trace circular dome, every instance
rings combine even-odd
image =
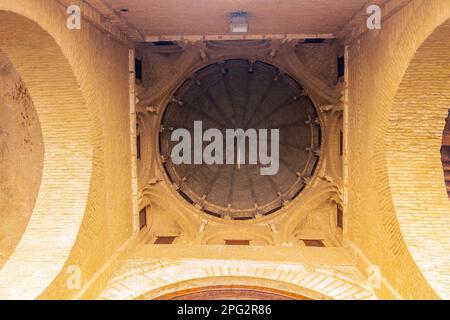
[[[217,64],[212,64],[196,72],[179,87],[168,105],[162,118],[160,130],[160,149],[163,165],[169,178],[182,197],[208,214],[218,217],[240,220],[252,219],[274,213],[300,194],[314,174],[320,156],[320,128],[317,112],[311,100],[301,86],[291,77],[273,66],[263,62],[236,59]],[[223,163],[208,164],[196,161],[179,163],[172,158],[172,150],[180,141],[173,138],[173,133],[180,129],[186,129],[192,138],[190,151],[195,154],[194,146],[207,147],[214,139],[197,142],[202,139],[194,129],[200,121],[202,133],[211,128],[223,133]],[[228,133],[239,129],[246,133],[252,132],[258,135],[253,146],[258,147],[258,163],[251,162],[249,153],[252,149],[251,134],[246,137],[243,153],[237,143],[232,153],[233,163],[226,160],[229,150]],[[263,169],[273,164],[261,161],[261,145],[269,146],[266,155],[279,164],[277,170],[269,174],[262,174]],[[279,143],[276,144],[275,131],[279,133]],[[278,145],[279,155],[276,155],[275,144]]]

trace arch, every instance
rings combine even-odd
[[[205,278],[194,280],[190,280],[165,287],[160,289],[164,293],[152,291],[145,294],[137,298],[137,300],[201,300],[205,299],[214,300],[218,300],[226,297],[235,300],[243,300],[247,299],[254,300],[311,300],[311,298],[306,297],[299,292],[305,293],[300,289],[289,286],[289,292],[284,284],[277,281],[260,279],[255,279],[243,277],[236,279],[225,277],[219,277],[217,278]],[[274,288],[284,287],[284,290]],[[240,285],[234,284],[239,280]],[[256,287],[255,283],[261,284]]]
[[[116,276],[110,280],[105,289],[99,296],[100,299],[152,299],[162,295],[181,290],[208,286],[223,285],[249,285],[275,289],[293,293],[312,299],[375,299],[374,293],[361,282],[356,281],[342,271],[317,268],[300,264],[276,264],[265,262],[218,260],[194,260],[188,259],[176,261],[156,260],[151,263],[145,260],[130,260]]]
[[[344,201],[345,227],[345,236],[344,242],[355,254],[357,266],[365,274],[371,264],[378,265],[385,280],[376,292],[379,297],[385,299],[436,299],[440,296],[432,287],[412,253],[416,249],[415,244],[404,237],[403,227],[406,221],[399,221],[398,212],[402,187],[410,190],[417,183],[403,171],[403,178],[410,180],[402,186],[395,186],[401,180],[393,181],[392,171],[404,165],[402,158],[393,156],[396,151],[391,139],[396,126],[391,112],[398,89],[418,49],[435,29],[450,17],[450,3],[445,1],[432,0],[428,1],[413,1],[386,21],[381,32],[368,32],[347,46],[348,68],[347,112],[345,116],[346,148],[344,161],[345,165],[346,188]],[[417,115],[407,114],[403,121],[417,121]],[[420,194],[410,194],[402,198],[415,201]],[[411,143],[416,143],[412,140],[407,142],[411,147],[410,151],[417,150]],[[404,108],[410,102],[405,99]],[[424,247],[418,239],[417,244]],[[422,219],[426,216],[419,214]],[[414,216],[418,213],[415,209]]]
[[[93,148],[91,133],[90,116],[79,86],[68,61],[61,49],[51,35],[34,21],[10,11],[1,11],[5,6],[1,5],[0,10],[0,48],[8,57],[20,75],[28,90],[35,107],[40,122],[44,144],[44,161],[41,185],[33,212],[28,225],[15,251],[0,271],[0,299],[32,299],[38,296],[60,272],[71,250],[77,236],[84,214],[87,202],[91,177]]]
[[[305,213],[310,212],[317,212],[316,210],[319,208],[327,207],[334,202],[337,203],[342,203],[341,199],[339,189],[336,184],[323,181],[321,181],[320,184],[313,189],[314,192],[310,194],[304,203],[300,204],[302,209],[303,210],[296,209],[293,214],[287,217],[283,223],[283,227],[280,231],[284,240],[289,241],[294,239],[293,235],[294,235],[300,221],[304,220],[306,216]],[[326,227],[329,227],[328,222]]]
[[[443,130],[450,105],[450,41],[450,18],[431,33],[417,50],[409,65],[396,94],[390,114],[390,123],[387,138],[387,169],[394,207],[403,238],[414,261],[432,288],[443,298],[450,297],[448,272],[450,263],[450,204],[447,194],[443,175],[440,150],[442,141]]]

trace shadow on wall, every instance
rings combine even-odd
[[[31,216],[36,200],[42,176],[44,149],[42,134],[36,111],[27,89],[9,59],[0,50],[0,196],[0,269],[9,257],[19,242]]]

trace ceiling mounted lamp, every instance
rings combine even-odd
[[[233,33],[247,33],[248,31],[248,24],[247,13],[242,11],[237,11],[239,12],[232,12],[231,15],[230,31]]]

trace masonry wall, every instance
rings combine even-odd
[[[85,286],[98,269],[102,267],[112,255],[132,234],[131,175],[128,82],[129,78],[128,65],[128,46],[115,40],[86,20],[82,21],[81,30],[70,30],[66,29],[67,9],[60,1],[38,0],[0,0],[0,11],[11,12],[36,23],[55,41],[70,66],[67,71],[79,85],[75,89],[80,91],[84,101],[83,108],[87,109],[87,120],[83,123],[89,126],[90,137],[89,142],[92,146],[91,164],[87,167],[79,166],[75,175],[90,179],[86,202],[79,206],[83,213],[80,229],[76,224],[66,224],[67,235],[75,233],[76,241],[66,246],[70,251],[68,258],[56,254],[54,258],[57,267],[61,261],[65,261],[64,266],[45,291],[39,294],[39,298],[72,298],[80,292],[75,288],[69,288],[66,284],[68,278],[71,274],[66,273],[71,264],[81,269],[81,285]],[[15,289],[9,292],[27,292],[22,298],[34,298],[37,291],[27,290],[25,282],[19,282],[5,274],[7,281],[1,285]],[[33,239],[32,231],[37,241],[47,233],[58,233],[63,240],[65,229],[55,230],[52,225],[42,225],[36,230],[27,230],[27,241]],[[71,130],[71,124],[76,122],[75,115],[77,111],[61,114],[65,109],[54,108],[54,116],[67,122],[67,130]],[[61,96],[61,103],[66,103],[64,92],[46,92],[56,100]],[[36,50],[36,66],[40,63],[38,55],[51,49],[35,47],[30,50]],[[62,193],[53,195],[49,202],[64,201]],[[75,183],[68,178],[67,186],[72,186],[73,193],[79,192]],[[70,163],[71,159],[66,158],[56,166],[60,169]],[[62,141],[65,135],[71,135],[62,125],[59,129]],[[85,147],[80,140],[80,152],[86,152]],[[20,34],[21,26],[16,25],[14,29]],[[52,248],[48,247],[48,255],[53,257]],[[78,146],[71,145],[75,154]],[[41,265],[36,262],[36,273]],[[36,278],[48,276],[36,274]],[[72,5],[80,1],[71,1]],[[33,85],[32,81],[24,84]],[[27,285],[34,286],[32,281]],[[40,286],[44,282],[40,279]],[[30,193],[29,197],[36,196]],[[68,176],[73,173],[67,172]]]
[[[448,217],[450,211],[447,202],[440,201],[445,194],[442,169],[438,163],[440,154],[436,141],[440,143],[446,113],[440,95],[419,87],[431,82],[448,64],[448,54],[435,54],[430,49],[422,60],[416,56],[417,51],[437,28],[450,17],[450,2],[439,0],[415,0],[391,17],[383,21],[382,31],[366,31],[358,38],[352,41],[348,48],[348,111],[347,146],[348,172],[347,189],[348,245],[353,248],[363,272],[371,263],[378,266],[384,279],[377,293],[379,297],[387,299],[393,298],[420,299],[448,298],[448,267],[442,266],[448,263]],[[410,78],[423,80],[414,86],[406,84]],[[410,69],[413,65],[426,66],[411,73]],[[434,186],[423,182],[433,178]],[[445,44],[446,39],[441,37],[439,41]],[[434,175],[439,169],[441,177]],[[430,61],[436,68],[429,68]]]

